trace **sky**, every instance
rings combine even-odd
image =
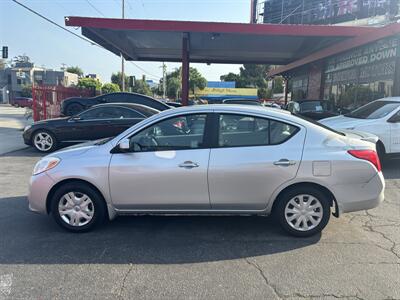
[[[26,54],[38,66],[54,69],[60,69],[63,65],[81,67],[85,73],[98,73],[103,82],[109,82],[112,73],[120,70],[121,66],[120,58],[109,52],[96,46],[91,45],[38,17],[10,0],[0,0],[0,46],[9,46],[9,57]],[[230,22],[248,23],[250,18],[250,0],[125,0],[125,17],[133,19],[151,19]],[[64,27],[64,16],[106,17],[117,18],[121,17],[121,0],[17,0],[33,9]],[[230,72],[238,72],[240,65],[207,64],[190,64],[195,67],[209,80],[219,80],[220,75]],[[146,78],[158,81],[162,76],[161,63],[153,62],[135,62],[147,71]],[[143,72],[128,61],[125,66],[126,75],[142,76]],[[167,63],[167,71],[172,71],[181,65],[176,63]],[[80,35],[80,28],[67,27],[75,32]]]

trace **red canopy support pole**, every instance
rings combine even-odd
[[[182,76],[181,80],[182,90],[181,96],[182,100],[182,104],[183,106],[187,106],[188,105],[189,93],[189,36],[186,32],[183,36],[182,41]]]

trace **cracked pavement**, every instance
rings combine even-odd
[[[76,299],[87,298],[110,299],[244,299],[400,299],[400,161],[391,161],[384,166],[386,181],[386,201],[376,209],[343,215],[340,219],[333,218],[322,234],[306,239],[293,238],[284,234],[272,219],[263,217],[164,217],[147,216],[119,218],[94,232],[79,235],[63,232],[49,217],[34,214],[28,211],[26,200],[28,180],[34,164],[40,157],[29,148],[0,156],[0,209],[2,213],[0,220],[0,299]]]

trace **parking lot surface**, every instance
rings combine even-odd
[[[288,236],[268,217],[174,217],[146,216],[120,217],[93,232],[82,234],[67,233],[58,227],[51,218],[29,212],[26,198],[28,181],[34,164],[40,157],[33,149],[24,149],[0,155],[0,212],[0,299],[80,299],[84,298],[117,299],[202,299],[210,298],[261,299],[400,299],[400,161],[392,161],[386,164],[384,171],[387,180],[386,201],[374,210],[344,215],[339,219],[333,218],[322,234],[306,239],[299,239]]]

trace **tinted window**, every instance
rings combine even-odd
[[[111,110],[112,119],[113,118],[123,119],[128,118],[144,118],[144,115],[141,113],[132,109],[125,108],[121,107],[116,107]]]
[[[400,105],[400,103],[399,102],[389,101],[374,101],[363,106],[346,115],[345,116],[353,118],[368,119],[375,119],[382,118],[389,114],[390,113]]]
[[[252,146],[280,144],[288,139],[298,131],[298,127],[281,122],[251,116],[231,114],[220,114],[219,121],[219,129],[218,146],[223,147]]]
[[[110,118],[110,109],[108,108],[103,107],[99,108],[96,108],[90,109],[78,115],[83,120],[89,120],[102,119],[106,119]]]
[[[194,149],[200,148],[203,146],[204,134],[207,114],[193,114],[191,115],[187,115],[171,118],[160,122],[145,129],[132,137],[130,141],[132,150],[136,152],[149,151],[177,150]]]

